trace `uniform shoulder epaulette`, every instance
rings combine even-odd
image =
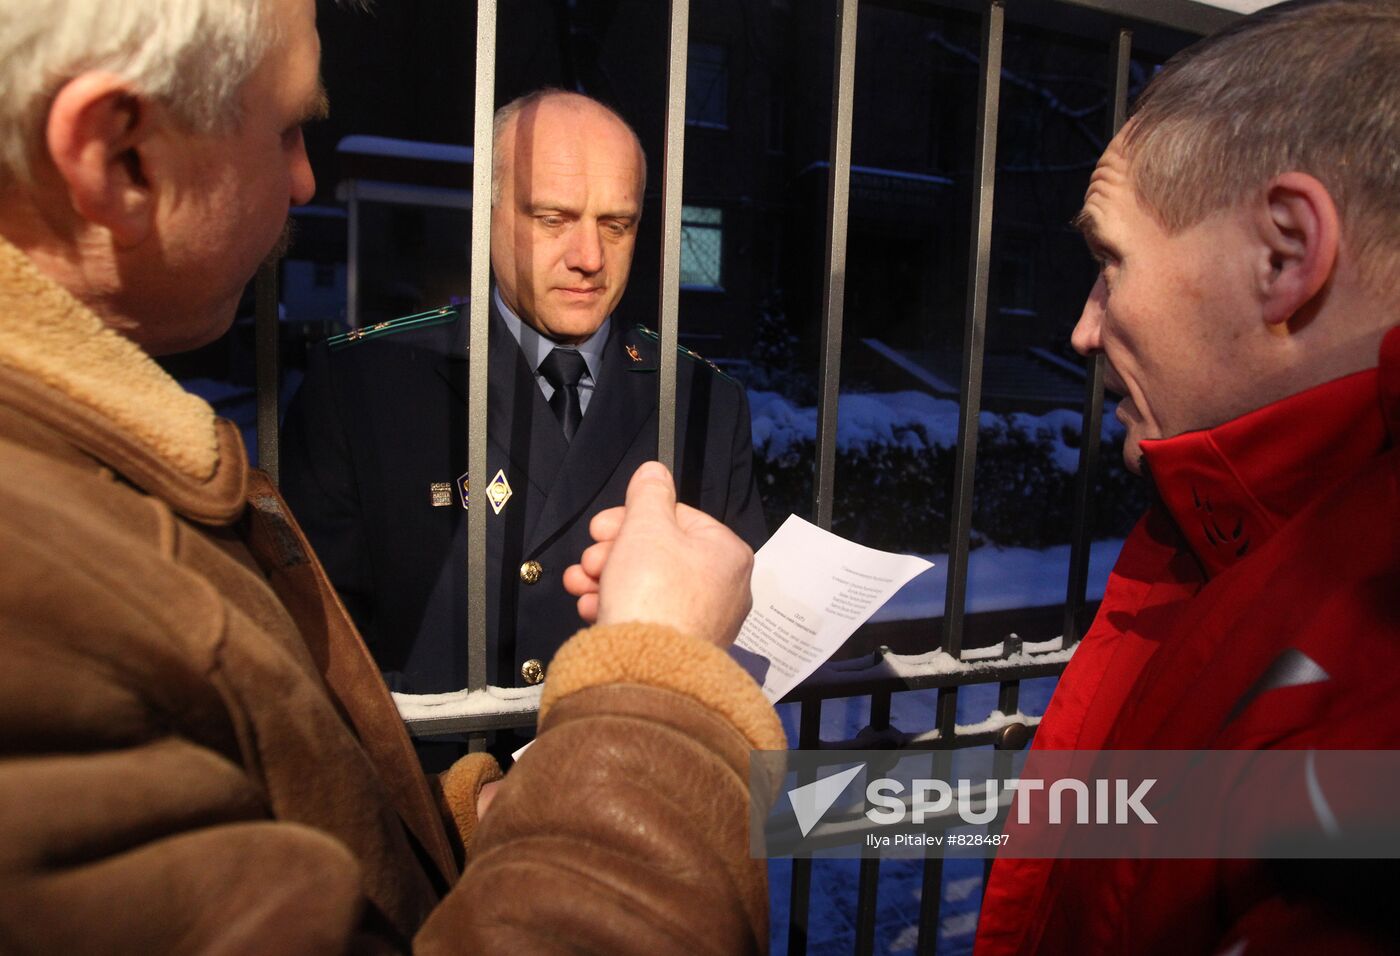
[[[679,353],[699,363],[706,365],[723,378],[730,381],[737,381],[721,369],[712,361],[684,346],[678,344],[676,348]],[[655,342],[659,342],[659,334],[643,325],[639,324],[635,327],[641,335]]]
[[[331,350],[338,350],[368,340],[386,337],[400,332],[439,325],[448,324],[457,320],[460,314],[459,306],[445,306],[439,308],[389,320],[365,327],[352,329],[328,338],[326,343]]]

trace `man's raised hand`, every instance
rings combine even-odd
[[[589,525],[595,543],[583,552],[579,563],[566,570],[563,585],[578,598],[579,615],[589,623],[607,624],[634,621],[657,622],[725,647],[732,643],[751,605],[750,580],[754,553],[725,526],[708,515],[676,501],[674,481],[665,467],[656,461],[641,465],[629,483],[625,505],[598,513]]]

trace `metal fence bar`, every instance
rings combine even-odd
[[[1006,681],[999,684],[998,701],[998,710],[1009,717],[1019,712],[1019,701],[1020,681]]]
[[[1092,537],[1094,481],[1099,472],[1100,441],[1104,398],[1104,356],[1098,352],[1087,361],[1080,453],[1074,489],[1071,552],[1063,627],[1063,639],[1066,646],[1078,641],[1082,634],[1082,610],[1085,602]],[[1113,41],[1110,59],[1112,81],[1107,134],[1111,138],[1123,124],[1126,116],[1132,31],[1120,27]]]
[[[671,0],[670,11],[663,187],[663,231],[661,255],[659,326],[658,424],[657,459],[675,472],[675,450],[679,307],[681,218],[684,164],[684,146],[688,45],[689,0]]]
[[[349,179],[345,199],[347,214],[347,281],[346,317],[348,328],[360,328],[360,294],[361,290],[360,271],[360,255],[361,209],[358,186],[359,178]]]
[[[787,952],[790,956],[801,956],[806,953],[808,940],[808,924],[813,862],[810,857],[795,857],[792,862],[792,870],[789,909],[789,926]]]
[[[826,272],[823,291],[824,319],[821,335],[821,350],[814,486],[814,514],[816,525],[830,530],[832,519],[841,351],[842,343],[849,202],[850,161],[858,12],[858,0],[839,0],[836,15],[836,42],[831,124],[826,247]]]
[[[925,859],[922,874],[918,934],[916,951],[921,954],[934,954],[937,949],[942,903],[943,858],[941,857]],[[945,751],[933,753],[929,762],[928,776],[934,778],[948,778],[952,772],[952,756]],[[946,836],[949,827],[943,826],[942,833]]]
[[[919,919],[916,952],[919,956],[934,956],[937,950],[937,942],[942,900],[942,877],[943,861],[941,857],[931,857],[924,860],[919,908]]]
[[[942,648],[955,658],[961,656],[968,564],[968,555],[979,420],[989,278],[997,135],[1005,10],[1002,0],[995,0],[984,8],[982,19],[976,154],[976,209],[971,240],[964,340],[964,358],[960,389],[960,417],[955,463]],[[944,740],[952,737],[956,721],[957,688],[941,690],[937,705],[938,728]]]
[[[956,722],[959,684],[951,684],[944,687],[939,688],[935,710],[935,726],[939,733],[940,739],[945,741],[953,739],[956,733]]]
[[[256,431],[259,468],[267,473],[275,487],[279,480],[279,424],[280,378],[279,268],[277,262],[268,262],[261,267],[256,277],[255,290],[256,309],[254,334],[255,342]]]
[[[477,0],[477,16],[472,188],[469,359],[467,559],[467,656],[468,688],[475,690],[487,685],[487,595],[486,591],[487,499],[484,493],[487,482],[488,341],[490,294],[490,201],[493,172],[493,126],[495,79],[497,0]],[[471,746],[475,751],[484,745],[484,738],[472,737]]]
[[[960,657],[968,565],[968,557],[978,433],[991,257],[991,242],[1005,11],[1003,1],[995,0],[984,9],[982,20],[976,155],[974,166],[976,205],[970,247],[962,377],[960,384],[960,414],[952,504],[953,516],[950,536],[942,647],[954,657]]]
[[[860,863],[858,882],[858,893],[854,951],[857,956],[872,956],[874,949],[878,895],[878,887],[880,863],[880,858],[863,858]]]
[[[976,662],[951,670],[936,665],[922,672],[910,673],[907,659],[901,663],[902,673],[897,673],[883,655],[872,659],[868,667],[857,672],[819,670],[816,675],[792,690],[780,703],[810,704],[825,700],[872,696],[871,719],[875,729],[881,729],[880,721],[889,722],[888,710],[882,710],[881,700],[889,701],[893,694],[909,691],[942,690],[947,695],[960,686],[971,684],[992,684],[1056,676],[1063,668],[1066,657],[1058,652],[1027,654],[1013,661]],[[534,707],[517,703],[478,713],[421,719],[412,722],[411,733],[421,736],[449,733],[472,733],[503,728],[532,726],[535,718]],[[909,745],[923,749],[980,745],[999,741],[1004,730],[993,730],[984,733],[946,736],[942,740],[915,742]],[[813,729],[809,736],[803,736],[800,748],[816,748],[821,741]]]
[[[812,858],[794,857],[792,863],[789,908],[788,956],[802,956],[807,952],[812,868]],[[820,724],[822,704],[820,700],[804,701],[800,707],[798,750],[816,750],[820,743]],[[799,775],[798,784],[802,785],[812,781],[806,776]]]
[[[814,519],[819,528],[830,529],[832,520],[835,458],[843,320],[847,238],[849,211],[850,153],[859,0],[837,0],[829,168],[825,276],[823,286],[823,317],[814,482]],[[793,858],[789,914],[788,955],[801,956],[807,952],[812,866],[811,859]],[[802,703],[799,749],[816,749],[820,743],[820,700]]]
[[[871,694],[870,713],[868,724],[872,730],[883,730],[890,727],[892,699],[892,693],[888,691],[880,691]]]

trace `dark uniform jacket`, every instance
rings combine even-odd
[[[323,344],[312,354],[306,379],[289,411],[283,434],[282,484],[284,492],[395,691],[442,693],[466,686],[467,547],[461,484],[467,461],[468,323],[453,311],[440,324],[401,330],[392,327],[335,349]],[[469,493],[510,492],[501,509],[487,516],[488,682],[502,687],[538,682],[555,649],[579,626],[575,600],[562,587],[562,573],[591,542],[587,522],[600,510],[623,503],[627,482],[639,464],[656,456],[658,345],[646,331],[612,326],[593,395],[573,443],[567,443],[518,345],[493,306],[491,318],[487,475],[468,477]],[[750,420],[744,389],[703,361],[683,355],[678,374],[676,441],[680,498],[725,522],[755,548],[767,533],[752,473]]]

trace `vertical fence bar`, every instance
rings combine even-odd
[[[678,346],[681,219],[684,161],[684,144],[688,46],[689,0],[671,0],[670,7],[667,92],[662,202],[663,206],[659,323],[658,425],[657,458],[674,472],[675,458],[676,402]]]
[[[789,908],[788,956],[802,956],[807,952],[812,866],[812,858],[793,856]],[[822,702],[820,698],[803,701],[800,706],[799,736],[798,747],[802,750],[817,750],[820,743],[820,727]],[[799,774],[798,785],[803,785],[812,781],[805,776]]]
[[[936,710],[936,726],[939,732],[938,747],[950,747],[955,746],[955,737],[958,690],[958,686],[950,686],[939,689],[937,693]]]
[[[933,956],[936,952],[942,900],[942,877],[943,861],[941,857],[931,857],[924,860],[919,908],[918,936],[916,950],[917,956]]]
[[[858,956],[873,956],[878,897],[878,886],[880,858],[861,858],[859,869],[857,911],[854,953]]]
[[[998,708],[1003,714],[1009,717],[1017,713],[1019,709],[1019,699],[1020,681],[1007,681],[999,684]]]
[[[1093,508],[1092,503],[1094,480],[1098,472],[1104,396],[1104,356],[1097,352],[1086,361],[1086,377],[1081,434],[1081,446],[1074,488],[1071,552],[1063,628],[1063,644],[1068,646],[1078,641],[1082,633],[1081,617],[1086,595],[1089,561],[1092,543]],[[1110,106],[1107,119],[1107,135],[1111,139],[1122,125],[1126,116],[1132,32],[1121,27],[1113,40],[1110,59],[1111,81]]]
[[[266,472],[275,486],[279,480],[280,325],[279,320],[279,266],[275,261],[261,266],[256,278],[255,293],[256,425],[259,468]]]
[[[479,689],[486,685],[487,596],[486,587],[487,498],[484,493],[487,482],[488,343],[490,292],[490,198],[493,173],[493,116],[494,112],[497,0],[477,0],[477,17],[471,220],[471,248],[469,360],[467,557],[468,565],[467,663],[469,689]],[[483,749],[484,737],[472,736],[471,750]]]
[[[794,857],[792,864],[791,886],[789,908],[789,926],[787,952],[790,956],[803,956],[807,951],[809,911],[813,860],[809,857]]]
[[[891,722],[892,693],[888,691],[882,691],[871,694],[869,725],[872,730],[879,731],[889,729]]]
[[[826,272],[823,291],[824,319],[821,336],[821,357],[814,485],[814,517],[819,528],[830,529],[832,519],[841,351],[842,342],[849,202],[850,159],[858,8],[858,0],[839,0],[836,15],[836,42],[832,110],[826,249]]]
[[[919,926],[916,950],[919,954],[934,954],[937,948],[942,902],[943,858],[925,858],[922,874],[921,892],[919,906]],[[950,750],[936,750],[931,753],[927,777],[935,779],[950,779],[952,775],[952,754]],[[943,827],[942,831],[946,836],[948,829]]]
[[[347,285],[346,316],[348,327],[353,328],[360,328],[360,251],[361,209],[358,193],[358,178],[351,178],[348,184],[346,197],[347,219]]]
[[[976,207],[971,236],[960,399],[961,404],[952,501],[953,517],[949,552],[943,640],[943,648],[954,657],[960,656],[967,580],[969,540],[980,408],[989,280],[1004,23],[1004,2],[995,0],[986,6],[982,19],[976,153],[974,166]]]
[[[961,653],[968,566],[968,553],[979,420],[990,265],[990,256],[1005,5],[996,0],[985,7],[982,19],[977,136],[975,160],[976,186],[964,332],[964,358],[960,389],[960,417],[956,455],[942,645],[944,650],[957,659]],[[956,719],[957,688],[940,689],[937,708],[938,726],[943,746],[952,746]]]

